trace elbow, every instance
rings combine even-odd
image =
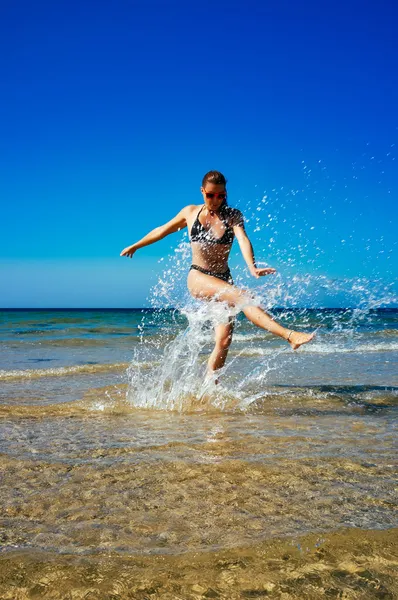
[[[249,239],[247,237],[243,239],[241,245],[243,246],[241,247],[249,250],[252,249],[252,245]]]
[[[167,233],[164,227],[162,226],[158,226],[160,227],[155,228],[154,232],[156,236],[159,240],[164,238],[167,234]]]

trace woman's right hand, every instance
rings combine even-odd
[[[131,259],[136,250],[138,249],[133,245],[126,247],[120,254],[120,256],[129,256]]]

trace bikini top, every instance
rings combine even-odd
[[[199,216],[202,211],[204,207],[202,207],[197,216],[193,224],[191,229],[191,233],[190,237],[192,242],[197,242],[211,245],[215,244],[232,245],[234,238],[234,232],[232,228],[225,219],[221,219],[225,227],[225,231],[223,235],[219,238],[214,237],[211,228],[208,230],[204,228],[199,219]],[[226,210],[224,208],[223,212]]]

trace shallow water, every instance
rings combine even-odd
[[[203,384],[204,365],[212,342],[210,327],[187,330],[190,316],[168,311],[2,312],[0,323],[2,350],[0,373],[1,532],[0,577],[1,598],[248,598],[252,597],[299,598],[339,597],[352,598],[395,598],[398,592],[394,575],[397,565],[396,506],[397,310],[371,310],[357,321],[353,311],[275,311],[277,318],[308,330],[318,328],[316,341],[294,353],[281,342],[238,318],[233,346],[219,386]]]

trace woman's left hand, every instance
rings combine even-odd
[[[276,273],[276,269],[270,267],[262,268],[261,268],[254,267],[250,269],[251,274],[255,277],[258,278],[262,276],[263,276]]]

